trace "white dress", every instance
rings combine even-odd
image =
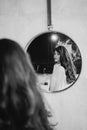
[[[67,84],[66,79],[65,69],[59,64],[55,64],[53,70],[52,77],[51,75],[50,87],[50,91],[57,91],[65,88]]]

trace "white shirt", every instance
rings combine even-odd
[[[66,79],[65,69],[59,64],[55,64],[54,66],[52,75],[50,83],[50,91],[57,91],[65,88],[67,84]]]

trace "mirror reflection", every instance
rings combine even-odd
[[[74,41],[70,38],[64,34],[57,32],[48,32],[41,34],[35,37],[32,41],[27,44],[27,52],[30,54],[31,60],[33,64],[35,70],[38,76],[38,82],[40,86],[41,90],[43,90],[47,92],[55,92],[62,91],[72,86],[77,80],[81,72],[82,60],[80,51],[78,47]]]

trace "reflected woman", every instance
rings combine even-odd
[[[67,49],[63,46],[58,46],[58,47],[54,49],[54,60],[55,64],[54,65],[53,72],[50,83],[50,91],[58,91],[63,89],[66,88],[68,84],[73,83],[71,82],[75,81],[75,76],[72,63],[71,64],[71,60],[68,53]]]

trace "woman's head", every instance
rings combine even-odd
[[[25,53],[18,43],[9,39],[1,39],[0,42],[0,130],[3,126],[3,124],[7,126],[5,127],[8,128],[12,130],[22,129],[24,130],[28,128],[33,128],[30,130],[39,130],[38,127],[38,123],[36,125],[35,121],[34,121],[37,117],[42,119],[43,120],[45,117],[42,118],[40,114],[39,116],[38,113],[41,114],[42,112],[41,108],[41,104],[43,104],[41,96],[37,88],[37,82],[36,75],[31,63],[30,59]],[[37,119],[36,123],[42,121],[39,119]],[[44,109],[43,107],[43,111],[45,111]],[[44,125],[41,126],[44,127]],[[44,122],[43,124],[45,124]]]
[[[68,52],[67,52],[66,48],[62,46],[57,46],[59,47],[55,48],[54,53],[54,59],[57,59],[55,60],[59,59],[62,66],[65,67],[65,65],[67,61]]]

